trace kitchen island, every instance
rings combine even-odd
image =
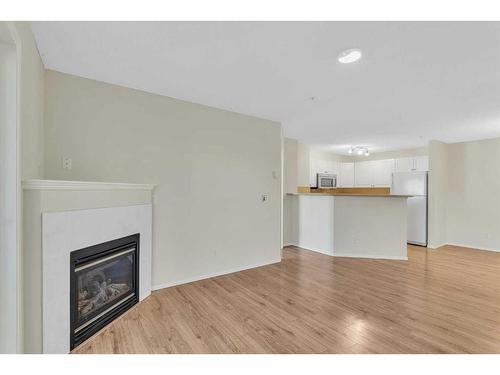
[[[284,204],[284,245],[293,245],[333,256],[350,257],[407,260],[407,200],[409,196],[403,195],[376,194],[296,193],[285,195]]]

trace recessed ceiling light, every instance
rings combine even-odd
[[[350,49],[343,51],[339,54],[338,59],[339,62],[344,64],[351,63],[352,63],[358,60],[362,57],[362,53],[360,49]]]

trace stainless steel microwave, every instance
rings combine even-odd
[[[319,173],[317,175],[317,188],[335,188],[337,185],[337,175],[333,174],[329,174]]]

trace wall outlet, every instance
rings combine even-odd
[[[62,169],[72,170],[72,159],[68,157],[62,157],[61,161],[61,165]]]

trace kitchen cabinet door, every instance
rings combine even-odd
[[[428,156],[418,156],[414,157],[402,158],[395,160],[395,172],[400,172],[423,171],[428,171]]]
[[[329,169],[332,174],[336,174],[338,177],[339,171],[339,162],[337,161],[331,161],[329,167]]]
[[[340,163],[339,164],[339,171],[338,178],[339,176],[338,186],[343,187],[353,187],[354,185],[354,163],[350,162],[342,162]]]
[[[392,180],[392,174],[394,171],[394,159],[386,159],[380,160],[373,161],[373,185],[377,187],[390,187]]]
[[[373,185],[374,175],[373,167],[374,165],[373,161],[365,161],[361,162],[355,162],[355,187],[369,187]]]
[[[317,161],[316,159],[317,173],[337,174],[338,169],[336,161],[318,159]]]
[[[395,160],[395,169],[394,167],[395,172],[407,172],[411,171],[414,165],[414,158],[406,157],[408,158],[400,158]]]
[[[417,156],[419,157],[415,157],[414,167],[416,171],[428,171],[429,169],[429,161],[428,156]]]
[[[316,187],[317,185],[317,181],[316,176],[318,167],[317,164],[317,159],[311,158],[310,159],[310,187]]]

